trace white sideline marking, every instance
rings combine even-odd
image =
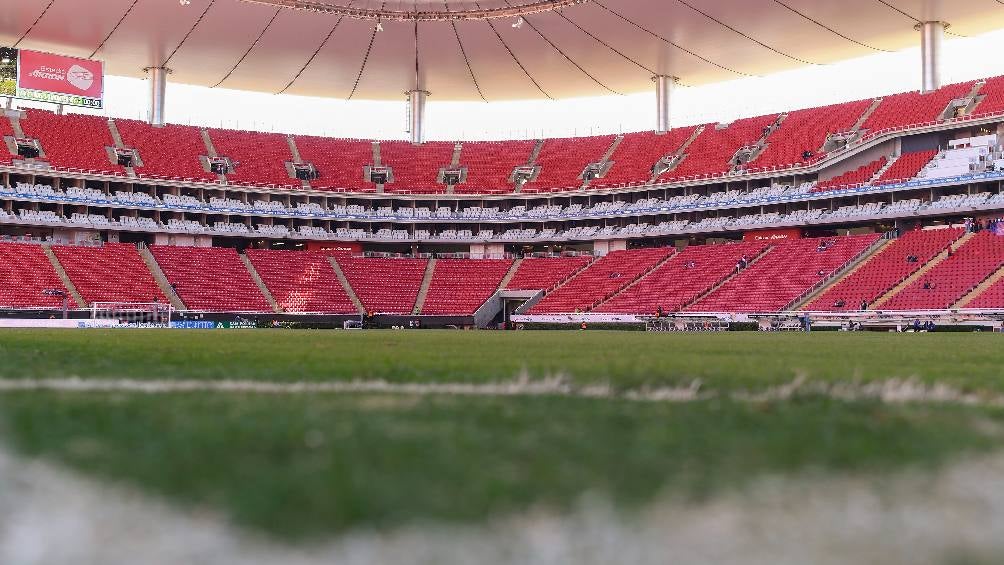
[[[891,404],[917,402],[996,407],[1004,407],[1004,394],[964,392],[943,383],[927,384],[915,379],[894,379],[872,382],[819,382],[800,377],[789,383],[755,390],[726,392],[709,390],[698,380],[685,387],[651,387],[623,390],[607,384],[579,385],[562,376],[542,379],[523,378],[491,383],[398,383],[379,380],[330,381],[322,382],[289,382],[238,380],[164,380],[63,378],[53,379],[0,379],[0,393],[23,391],[48,391],[94,393],[172,394],[197,392],[275,395],[346,394],[366,393],[429,396],[516,397],[553,396],[596,399],[614,399],[644,402],[690,402],[719,398],[745,402],[762,402],[786,400],[801,396],[822,396],[849,401],[873,400]]]

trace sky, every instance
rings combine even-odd
[[[828,65],[813,66],[761,77],[747,78],[699,87],[679,87],[675,90],[671,115],[673,126],[732,121],[738,118],[823,105],[918,89],[921,82],[920,47],[892,53],[881,53]],[[347,101],[268,94],[168,84],[166,113],[168,122],[201,126],[370,139],[406,139],[406,102]],[[558,101],[478,102],[436,102],[433,97],[428,103],[426,132],[428,140],[484,140],[582,136],[650,130],[655,128],[655,90],[650,94],[571,99]],[[970,38],[945,37],[942,82],[947,83],[1004,75],[1004,30]],[[147,82],[137,78],[107,77],[104,116],[147,119]]]

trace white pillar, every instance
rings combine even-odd
[[[673,91],[677,81],[676,77],[665,75],[657,75],[652,78],[656,85],[657,118],[656,133],[661,134],[667,133],[671,127],[671,104]]]
[[[409,130],[411,142],[416,145],[424,143],[425,137],[424,133],[425,127],[425,113],[426,99],[431,94],[427,91],[417,89],[408,92],[409,116]]]
[[[172,72],[171,69],[164,67],[149,67],[143,70],[147,71],[150,90],[149,103],[148,122],[152,125],[157,126],[161,126],[166,123],[165,114],[165,109],[167,77]]]
[[[922,74],[922,85],[921,92],[930,92],[938,89],[942,86],[941,78],[942,46],[944,37],[944,33],[948,26],[945,22],[937,21],[919,23],[915,28],[921,33]]]

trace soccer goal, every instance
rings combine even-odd
[[[146,324],[169,325],[172,319],[173,307],[168,303],[153,302],[149,303],[109,302],[94,302],[91,308],[92,320],[102,320],[117,321],[123,324]]]

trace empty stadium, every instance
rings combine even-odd
[[[22,485],[0,500],[0,563],[132,563],[141,551],[151,562],[335,562],[538,563],[664,563],[674,552],[685,562],[714,563],[994,563],[1004,554],[998,530],[1004,504],[991,497],[979,504],[965,484],[993,491],[1004,411],[998,335],[1004,328],[1004,84],[997,51],[964,53],[981,73],[955,83],[946,48],[1000,35],[1004,6],[999,0],[757,0],[520,0],[446,1],[238,0],[115,0],[88,6],[67,0],[29,0],[0,11],[0,355],[0,479]],[[828,95],[827,101],[721,121],[676,124],[685,92],[733,84],[738,105],[750,78],[850,67],[910,53],[918,81],[874,96]],[[429,108],[572,101],[596,96],[596,113],[631,104],[645,94],[651,128],[571,136],[443,140]],[[338,101],[366,128],[365,102],[394,101],[403,129],[394,139],[312,134],[280,126],[270,131],[191,124],[198,107],[171,99],[173,84],[232,99],[236,108],[263,92],[298,120],[297,108]],[[128,116],[118,86],[142,84],[145,119]],[[851,86],[883,80],[863,71],[837,78]],[[64,518],[47,523],[28,509],[48,505]],[[797,541],[831,526],[833,531],[802,547]],[[132,538],[115,534],[131,522],[143,532]],[[56,536],[73,540],[65,551],[50,548]],[[534,127],[552,117],[526,114]]]

